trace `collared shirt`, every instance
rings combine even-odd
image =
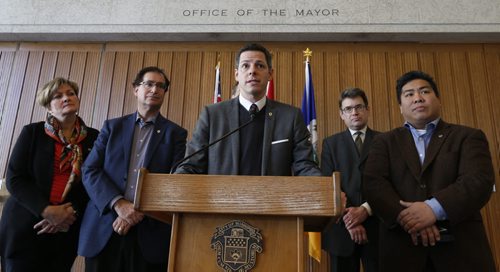
[[[137,185],[137,177],[139,169],[144,166],[145,157],[154,128],[154,125],[158,114],[146,120],[145,120],[136,113],[136,121],[134,129],[134,137],[132,143],[131,153],[130,157],[127,184],[125,191],[125,198],[133,203],[134,199],[135,189]]]
[[[260,111],[266,104],[267,99],[266,96],[265,96],[257,102],[253,103],[243,97],[244,96],[239,95],[239,101],[242,106],[248,111],[249,111],[252,104],[256,104],[259,110]]]
[[[408,128],[412,135],[417,151],[419,155],[419,159],[422,166],[425,159],[426,150],[429,144],[438,122],[441,120],[438,117],[437,119],[427,124],[424,129],[417,129],[413,127],[409,122],[405,122],[404,126]],[[433,198],[426,200],[425,203],[430,206],[436,216],[437,220],[447,220],[447,215],[445,211],[442,206],[437,199],[433,197]]]
[[[408,128],[410,131],[413,137],[417,151],[418,151],[420,162],[422,166],[425,158],[426,147],[427,148],[436,126],[440,119],[440,118],[437,119],[429,123],[425,126],[425,129],[417,129],[407,122],[405,122],[404,126]]]
[[[363,132],[360,135],[362,141],[364,144],[367,128],[367,127],[366,125],[363,129],[359,130],[353,130],[349,128],[348,128],[350,132],[354,142],[355,140],[357,136],[357,135],[354,134],[359,131],[359,132]]]
[[[141,117],[137,111],[136,114],[136,120],[134,128],[134,133],[129,161],[129,165],[127,179],[124,195],[117,196],[110,202],[111,209],[119,199],[124,198],[132,203],[134,201],[135,191],[137,184],[137,177],[139,169],[144,166],[145,157],[149,144],[152,135],[154,130],[154,125],[156,121],[158,114],[146,120]]]

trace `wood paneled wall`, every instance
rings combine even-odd
[[[215,68],[217,61],[221,61],[222,99],[229,99],[231,87],[234,83],[234,54],[244,43],[118,43],[95,44],[29,43],[0,43],[0,153],[0,176],[4,176],[8,156],[23,125],[44,119],[45,110],[35,104],[35,93],[40,86],[55,76],[69,77],[81,86],[81,116],[88,125],[99,129],[105,119],[119,116],[133,112],[136,106],[130,82],[141,67],[156,65],[164,68],[172,83],[162,110],[163,114],[192,132],[201,107],[212,102],[214,88]],[[482,129],[488,137],[498,185],[500,153],[500,98],[498,88],[500,84],[500,44],[431,44],[401,43],[264,43],[273,52],[275,73],[274,78],[276,100],[300,107],[304,85],[304,59],[302,51],[309,47],[313,52],[311,63],[315,93],[319,135],[320,142],[324,137],[345,129],[338,115],[338,96],[343,88],[355,86],[364,89],[367,93],[371,109],[370,127],[384,131],[400,126],[403,120],[397,104],[395,92],[395,80],[404,72],[414,69],[420,69],[434,76],[440,89],[443,107],[442,114],[444,120]],[[497,266],[500,262],[500,196],[494,192],[491,200],[482,211]]]

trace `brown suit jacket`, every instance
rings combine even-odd
[[[380,259],[381,271],[422,271],[429,257],[438,271],[494,271],[494,263],[483,225],[480,210],[489,200],[494,182],[494,172],[487,140],[482,131],[467,127],[445,123],[442,119],[438,124],[427,149],[423,166],[419,161],[417,151],[410,131],[405,126],[380,135],[373,141],[365,167],[363,186],[364,195],[374,211],[381,219],[383,223],[380,229]],[[441,242],[433,247],[414,246],[409,235],[396,223],[396,218],[403,208],[398,201],[424,201],[433,197],[437,199],[447,214],[448,220],[438,224],[445,224],[456,240],[452,242]]]

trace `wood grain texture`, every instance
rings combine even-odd
[[[251,271],[259,272],[278,271],[303,272],[304,268],[303,262],[298,260],[302,258],[302,238],[303,234],[298,226],[300,224],[299,219],[292,217],[280,217],[237,215],[218,215],[216,216],[208,214],[183,214],[179,216],[179,226],[173,228],[177,231],[172,234],[176,243],[172,243],[171,250],[177,252],[172,256],[170,256],[169,271],[184,272],[200,271],[209,272],[218,272],[223,270],[217,265],[216,251],[211,248],[211,240],[217,229],[232,221],[236,220],[243,221],[258,229],[263,239],[263,252],[257,254],[255,267]]]
[[[336,180],[331,177],[305,177],[259,176],[175,175],[147,173],[146,169],[141,169],[140,180],[136,197],[136,207],[145,213],[150,212],[165,211],[171,213],[202,213],[235,214],[290,216],[317,217],[338,217],[342,211],[339,186],[340,180],[336,172]]]
[[[345,129],[339,117],[338,94],[345,88],[355,86],[364,89],[369,94],[371,113],[370,126],[376,130],[385,131],[399,126],[403,123],[395,92],[395,81],[403,73],[410,69],[421,69],[433,75],[441,92],[442,114],[444,120],[482,129],[489,140],[498,190],[500,177],[500,97],[498,89],[500,85],[500,44],[447,44],[391,43],[265,42],[265,46],[269,48],[273,55],[275,94],[276,100],[300,107],[304,86],[304,60],[302,51],[308,47],[314,52],[311,64],[316,100],[320,152],[322,139]],[[105,119],[133,112],[136,107],[131,81],[139,69],[147,65],[156,64],[165,69],[172,83],[161,111],[165,116],[185,127],[191,135],[201,108],[212,101],[214,88],[215,66],[220,59],[221,63],[222,100],[229,100],[231,87],[234,83],[234,55],[244,42],[223,42],[119,43],[15,43],[0,43],[0,139],[0,176],[5,176],[5,171],[11,149],[17,138],[20,129],[25,123],[41,120],[45,117],[45,110],[34,103],[33,94],[40,86],[55,76],[65,76],[82,84],[80,96],[82,100],[80,114],[86,123],[99,129]],[[500,199],[497,191],[482,211],[487,232],[498,268],[500,257]]]

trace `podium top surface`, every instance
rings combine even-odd
[[[146,212],[187,213],[245,214],[280,216],[322,217],[335,217],[340,216],[343,209],[340,196],[340,180],[338,172],[331,177],[297,176],[251,176],[162,174],[148,173],[146,169],[142,169],[139,178],[139,182],[135,205],[140,210]]]

